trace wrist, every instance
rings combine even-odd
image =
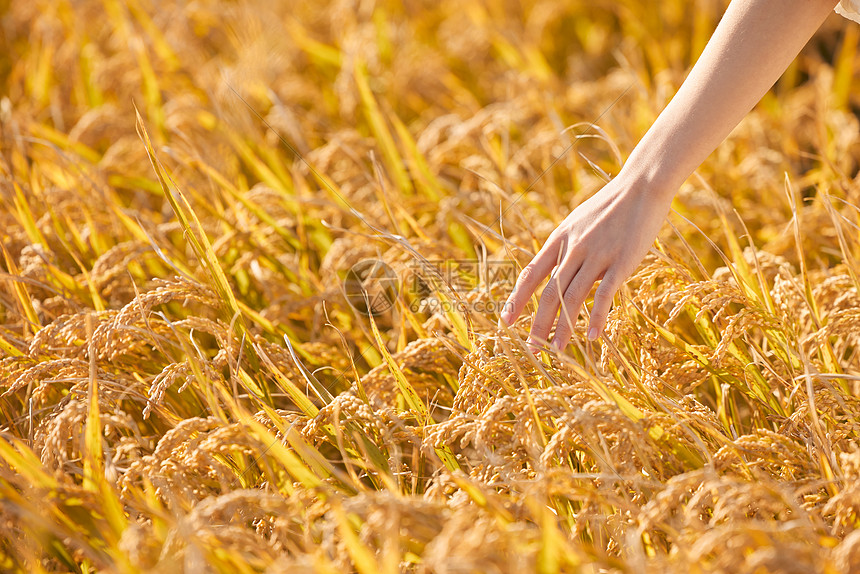
[[[685,178],[664,167],[660,167],[662,162],[652,161],[647,161],[631,155],[615,178],[622,188],[632,190],[635,194],[646,196],[659,201],[671,202]]]

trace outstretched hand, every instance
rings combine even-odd
[[[626,180],[623,172],[570,213],[550,235],[544,246],[519,275],[513,290],[503,308],[501,318],[508,326],[522,313],[531,296],[549,274],[549,280],[541,294],[528,341],[534,351],[547,341],[552,326],[559,317],[551,345],[558,351],[566,347],[581,309],[595,282],[600,280],[594,299],[587,335],[589,340],[595,340],[603,330],[615,293],[648,252],[667,214],[675,190],[653,189],[651,185]]]
[[[674,98],[663,111],[633,151],[619,175],[565,218],[533,260],[523,269],[503,309],[500,319],[510,325],[522,312],[533,293],[549,274],[549,280],[541,296],[528,341],[533,349],[544,344],[558,315],[558,321],[552,345],[561,350],[569,341],[581,308],[596,281],[601,281],[594,298],[587,335],[593,341],[604,328],[614,293],[641,261],[654,240],[667,213],[675,190],[729,133],[781,75],[836,4],[837,0],[753,0],[731,3],[710,41]]]

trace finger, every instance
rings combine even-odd
[[[523,268],[518,277],[514,287],[503,307],[500,317],[505,324],[510,325],[519,317],[537,287],[552,270],[556,262],[557,247],[543,250],[534,257],[530,263]]]
[[[589,328],[587,336],[590,341],[596,340],[605,327],[608,314],[611,308],[614,295],[621,284],[616,273],[613,273],[610,269],[604,276],[595,292],[594,301],[590,316]]]
[[[529,337],[529,343],[534,346],[543,344],[547,340],[558,311],[561,296],[566,290],[579,268],[578,264],[568,260],[559,265],[551,276],[541,295]]]
[[[570,282],[560,301],[560,313],[551,345],[558,351],[564,349],[569,341],[585,300],[598,276],[593,267],[583,265]]]

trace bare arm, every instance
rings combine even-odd
[[[730,5],[705,50],[678,92],[636,148],[626,166],[643,177],[656,179],[674,191],[723,140],[770,88],[793,60],[838,2],[831,0],[734,0]]]
[[[620,174],[575,210],[554,231],[536,257],[523,269],[503,309],[502,320],[509,324],[521,314],[532,294],[548,274],[550,279],[541,296],[529,338],[532,345],[544,344],[561,308],[553,344],[558,349],[564,348],[571,337],[573,324],[594,282],[598,280],[587,338],[594,340],[602,330],[615,292],[640,263],[655,239],[679,186],[722,141],[776,81],[836,5],[838,0],[733,0],[704,51],[680,89],[630,155]]]

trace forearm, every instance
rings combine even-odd
[[[703,53],[678,92],[633,151],[621,174],[644,184],[659,193],[674,194],[678,187],[709,155],[755,105],[785,70],[837,3],[837,0],[733,0]]]

